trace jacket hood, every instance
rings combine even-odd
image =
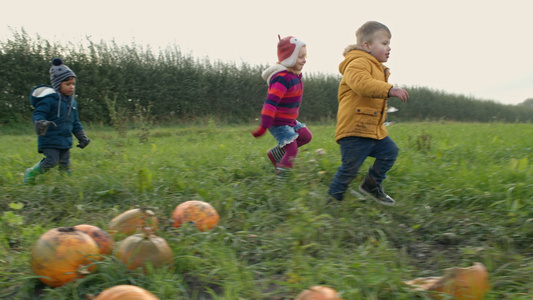
[[[282,71],[286,71],[287,69],[286,67],[280,64],[277,64],[273,65],[264,71],[263,70],[262,77],[267,83],[267,84],[270,83],[270,80],[274,74],[278,73]]]
[[[41,85],[36,87],[31,91],[30,96],[30,102],[31,106],[35,108],[36,104],[42,99],[49,97],[54,97],[58,102],[58,109],[57,116],[60,117],[61,101],[62,97],[63,97],[63,100],[68,101],[70,100],[70,103],[68,107],[68,115],[70,115],[74,99],[74,97],[72,96],[61,96],[60,93],[55,90],[52,86],[46,85]]]
[[[343,52],[344,60],[339,65],[339,72],[344,75],[344,73],[347,67],[352,61],[363,57],[370,60],[377,65],[381,67],[385,68],[376,58],[367,52],[358,48],[354,43],[353,45],[349,45],[345,48]]]
[[[31,106],[35,107],[36,103],[40,101],[42,99],[46,97],[51,96],[56,97],[54,98],[59,99],[59,96],[52,86],[46,85],[41,85],[32,89],[32,90],[29,97]]]

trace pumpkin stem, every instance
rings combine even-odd
[[[144,230],[144,227],[149,226],[151,227],[149,228],[153,228],[154,223],[153,218],[155,215],[155,213],[148,207],[141,207],[139,208],[143,214],[142,219],[142,224],[140,224],[141,230]]]
[[[146,238],[147,238],[153,235],[154,233],[154,227],[152,226],[143,226],[141,229],[143,233],[144,233]]]
[[[87,275],[91,273],[87,267],[82,267],[84,268],[81,268],[76,272],[80,275]]]
[[[60,227],[56,229],[60,232],[74,232],[78,230],[73,227]]]
[[[140,209],[147,215],[149,216],[153,216],[156,214],[148,207],[144,207]]]

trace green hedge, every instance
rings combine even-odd
[[[50,61],[55,57],[61,57],[78,76],[77,97],[83,122],[90,123],[112,124],[117,116],[127,119],[132,118],[138,110],[149,111],[153,122],[163,124],[187,123],[200,119],[212,118],[225,123],[256,123],[267,91],[267,85],[260,75],[267,66],[254,66],[244,63],[239,65],[229,62],[211,61],[207,58],[199,59],[183,54],[177,46],[161,50],[157,53],[151,49],[134,44],[124,45],[103,41],[96,43],[88,39],[85,45],[52,43],[39,37],[31,38],[22,30],[0,44],[0,124],[17,124],[30,121],[32,111],[28,99],[29,92],[36,85],[49,83],[49,73]],[[401,110],[389,116],[391,120],[400,121],[433,120],[449,120],[471,122],[531,122],[533,115],[533,107],[524,105],[516,106],[500,104],[418,87],[411,87],[409,103],[405,104],[394,98],[389,103]],[[300,113],[300,119],[305,122],[334,120],[337,108],[337,91],[340,75],[329,75],[318,73],[304,73],[304,100]]]

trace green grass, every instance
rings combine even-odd
[[[148,142],[140,144],[139,132],[129,131],[127,136],[119,136],[111,129],[85,128],[92,142],[86,149],[73,148],[71,154],[73,174],[65,177],[55,169],[38,177],[35,185],[22,185],[23,171],[43,157],[36,152],[36,137],[29,134],[2,134],[0,165],[0,296],[9,299],[84,299],[87,294],[97,294],[104,289],[119,284],[134,284],[149,290],[162,299],[293,299],[302,290],[312,285],[328,285],[341,292],[344,299],[430,299],[428,294],[412,291],[401,282],[418,277],[441,276],[446,268],[455,266],[466,267],[481,261],[489,271],[491,290],[486,299],[530,299],[533,294],[533,146],[533,124],[506,124],[400,123],[389,127],[389,132],[400,148],[400,155],[384,184],[387,192],[399,202],[395,207],[385,207],[347,195],[345,201],[337,207],[325,206],[328,186],[340,162],[339,146],[333,141],[334,125],[310,126],[314,141],[302,148],[287,183],[277,185],[272,166],[264,152],[275,144],[271,135],[255,140],[248,131],[253,127],[217,126],[211,122],[207,126],[151,129]],[[148,206],[154,210],[162,225],[156,234],[167,240],[174,253],[174,264],[147,273],[127,271],[112,255],[99,263],[97,271],[84,278],[59,288],[49,288],[40,283],[30,268],[30,249],[42,233],[54,227],[90,224],[106,229],[111,218],[134,206]],[[220,225],[210,232],[200,232],[188,224],[180,229],[171,228],[171,213],[178,204],[193,199],[207,201],[215,207],[221,216]],[[372,161],[369,157],[361,170],[361,179]],[[327,154],[318,156],[314,151],[324,149]],[[352,184],[355,189],[360,177]]]

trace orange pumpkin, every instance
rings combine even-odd
[[[114,241],[108,233],[102,229],[96,226],[84,224],[74,226],[75,229],[79,230],[88,234],[97,244],[102,255],[107,255],[112,253],[114,246]]]
[[[124,212],[112,219],[108,225],[108,230],[111,234],[120,233],[126,235],[130,235],[139,232],[142,228],[147,227],[152,227],[157,229],[158,224],[158,220],[154,213],[150,210],[145,208],[136,208]]]
[[[98,259],[99,249],[97,243],[87,234],[72,227],[62,227],[49,230],[40,237],[33,246],[31,252],[31,265],[34,272],[38,275],[43,277],[39,279],[48,286],[54,287],[58,287],[82,277],[95,269],[95,265],[88,266],[94,260]]]
[[[119,260],[126,265],[129,270],[133,270],[141,266],[146,272],[146,264],[150,263],[153,267],[157,267],[171,263],[173,260],[173,253],[166,240],[149,232],[137,234],[128,237],[119,244],[116,255]]]
[[[94,299],[97,300],[160,300],[154,294],[142,288],[136,286],[130,285],[119,285],[104,290]]]
[[[180,204],[176,207],[172,214],[173,221],[173,227],[178,228],[185,222],[193,222],[197,228],[201,231],[209,230],[213,228],[217,225],[219,220],[219,216],[216,210],[208,203],[203,201],[195,200],[191,200]]]
[[[303,291],[297,296],[295,300],[343,300],[339,296],[337,291],[332,288],[325,286],[313,286]]]
[[[444,299],[442,293],[454,296],[454,299],[461,300],[482,300],[489,289],[488,273],[484,265],[480,263],[474,263],[473,266],[466,268],[459,268],[457,267],[446,269],[443,277],[433,277],[419,278],[403,282],[412,286],[415,290],[435,292],[431,294],[435,299]]]

